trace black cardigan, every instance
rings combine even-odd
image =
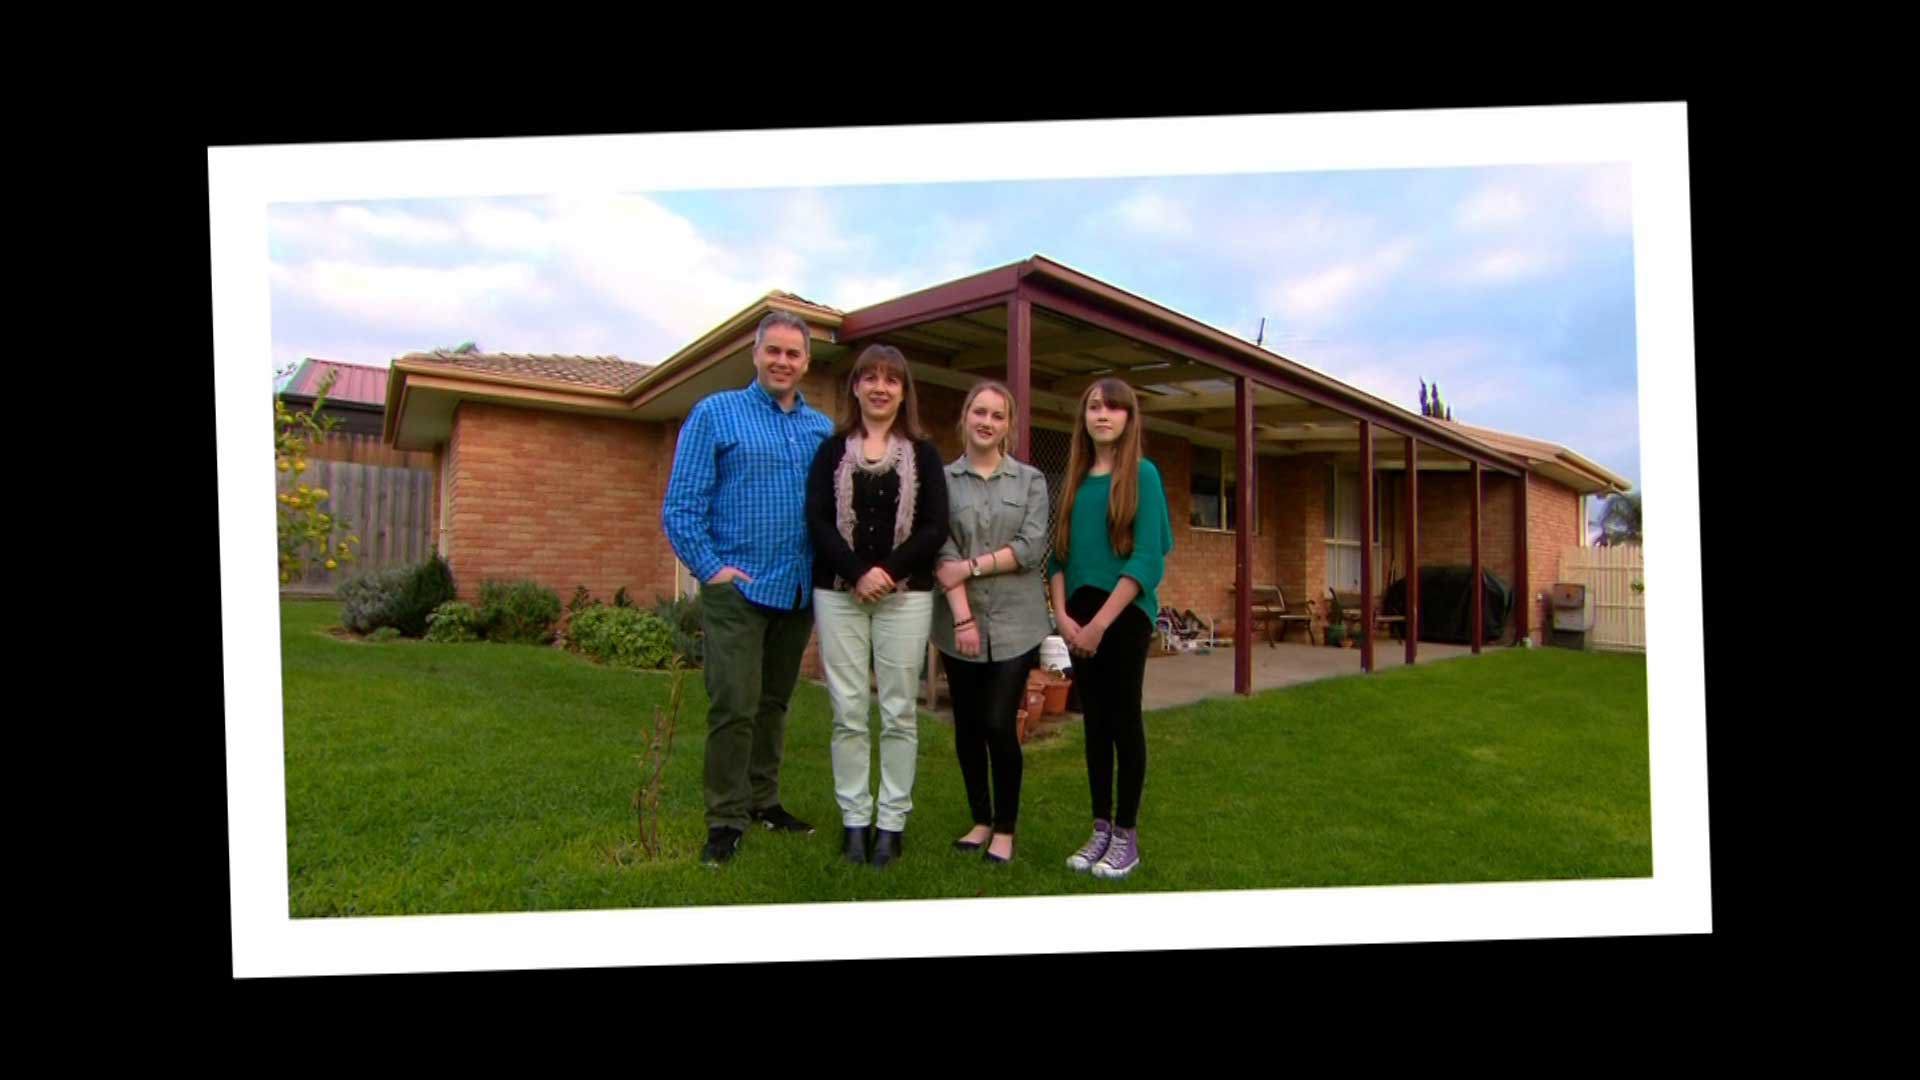
[[[809,472],[806,505],[808,526],[814,549],[813,586],[832,590],[836,576],[852,584],[875,565],[881,565],[896,582],[913,592],[933,589],[935,560],[948,532],[949,508],[943,463],[931,442],[922,440],[913,443],[918,487],[910,535],[896,548],[893,543],[893,528],[898,509],[899,474],[891,471],[877,478],[856,467],[853,472],[854,542],[851,546],[838,532],[834,477],[846,449],[845,436],[831,436],[821,444]]]

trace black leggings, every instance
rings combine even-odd
[[[1144,672],[1154,626],[1136,605],[1129,603],[1103,636],[1099,649],[1092,657],[1075,657],[1074,680],[1080,691],[1086,738],[1086,755],[1094,819],[1111,821],[1116,828],[1135,828],[1143,791],[1146,757],[1142,704]],[[1067,613],[1081,626],[1093,619],[1111,593],[1085,585],[1068,598]],[[1114,765],[1118,756],[1119,802],[1114,813]]]
[[[1036,664],[1039,651],[1037,647],[1020,656],[1000,661],[974,662],[943,655],[954,705],[956,747],[973,821],[1001,833],[1015,833],[1023,764],[1014,715],[1021,705],[1027,674]],[[992,797],[989,801],[989,761],[992,775]]]

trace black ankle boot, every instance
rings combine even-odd
[[[870,863],[876,869],[883,869],[899,858],[902,852],[904,837],[903,831],[891,831],[877,828]]]
[[[868,861],[868,847],[870,840],[871,827],[849,827],[844,829],[843,861],[853,864],[862,864]]]

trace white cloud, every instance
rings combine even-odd
[[[331,215],[331,223],[335,228],[372,239],[419,246],[443,246],[459,240],[459,230],[448,223],[398,211],[375,211],[356,206],[344,206],[335,209]]]
[[[401,331],[474,332],[471,328],[489,321],[493,308],[505,302],[538,303],[550,300],[553,292],[526,264],[503,263],[447,268],[404,266],[381,266],[334,260],[321,260],[296,266],[274,265],[269,274],[275,288],[359,325]]]
[[[570,272],[605,301],[660,328],[681,341],[692,340],[771,289],[782,288],[804,292],[804,261],[791,246],[783,245],[732,254],[701,235],[694,224],[645,197],[627,196],[611,200],[556,200],[550,229],[557,254]],[[635,356],[645,363],[665,357]]]
[[[1581,193],[1583,202],[1603,230],[1615,233],[1630,233],[1632,225],[1632,192],[1630,172],[1625,166],[1597,171],[1584,186]]]
[[[867,276],[863,275],[846,275],[833,280],[826,296],[814,298],[845,311],[851,311],[876,303],[898,297],[914,290],[907,283],[908,279],[900,275]]]
[[[467,241],[485,250],[522,252],[532,254],[543,254],[553,249],[554,239],[548,221],[530,210],[480,205],[466,211],[460,218],[460,228]]]
[[[1414,240],[1402,238],[1359,258],[1293,277],[1267,290],[1266,299],[1288,319],[1305,320],[1326,318],[1349,306],[1363,295],[1379,290],[1394,278],[1407,263],[1416,248]]]
[[[1193,214],[1185,204],[1152,191],[1138,193],[1122,201],[1113,208],[1112,213],[1123,224],[1136,231],[1160,237],[1186,237],[1194,232]]]
[[[1484,252],[1466,261],[1457,268],[1456,275],[1459,280],[1469,283],[1502,284],[1540,275],[1554,268],[1560,260],[1542,250],[1515,247]]]
[[[1519,190],[1508,186],[1495,185],[1482,188],[1467,199],[1456,210],[1455,220],[1460,227],[1476,230],[1507,227],[1524,222],[1534,215],[1534,207],[1531,199]]]

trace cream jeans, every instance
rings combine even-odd
[[[813,600],[822,658],[834,712],[831,754],[837,800],[846,828],[874,825],[889,831],[902,831],[912,807],[911,793],[916,771],[918,678],[926,656],[933,604],[932,592],[902,592],[889,595],[876,604],[861,604],[849,593],[816,588]],[[869,676],[878,690],[881,722],[879,741],[880,774],[878,802],[870,791],[871,756]]]

